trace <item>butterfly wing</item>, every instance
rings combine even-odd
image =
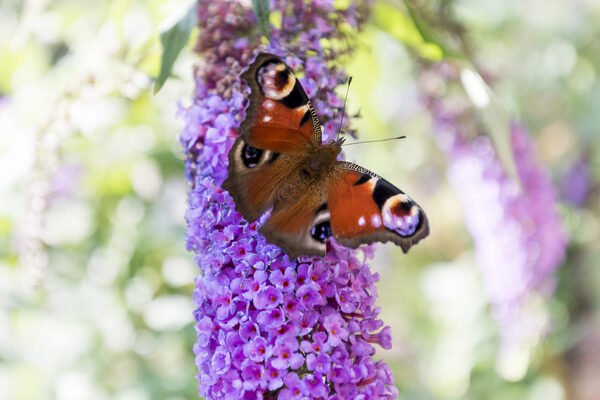
[[[233,197],[236,209],[247,221],[254,221],[258,218],[273,205],[276,190],[280,183],[285,177],[285,167],[286,159],[290,156],[267,150],[258,149],[248,145],[241,137],[236,140],[229,154],[228,177],[223,184],[223,188],[227,190]]]
[[[322,186],[313,185],[296,201],[292,203],[282,202],[276,202],[269,218],[260,230],[268,242],[278,245],[288,256],[292,260],[301,255],[315,255],[326,256],[326,239],[331,236],[329,225],[329,214],[325,202],[325,193]]]
[[[400,246],[405,253],[410,247],[428,235],[429,229],[427,217],[419,205],[403,192],[384,179],[369,171],[355,164],[347,162],[337,162],[327,188],[327,195],[330,218],[331,231],[336,240],[343,245],[354,248],[362,244],[368,244],[377,241],[384,242],[391,241]]]
[[[237,209],[247,221],[254,221],[275,203],[275,199],[281,190],[281,183],[285,181],[295,166],[295,161],[300,153],[321,144],[321,128],[315,112],[303,88],[293,72],[280,57],[262,52],[241,76],[251,88],[249,105],[246,110],[246,117],[239,128],[241,134],[230,151],[229,158],[228,177],[222,186],[232,194]]]
[[[321,127],[315,112],[306,93],[294,73],[280,57],[262,52],[241,76],[247,82],[251,89],[250,103],[246,111],[246,118],[241,125],[240,129],[242,138],[252,147],[280,152],[289,152],[300,151],[311,145],[316,146],[321,145]]]
[[[298,201],[291,204],[283,202],[276,202],[270,217],[260,231],[268,241],[281,247],[291,259],[301,255],[317,255],[324,256],[326,252],[326,240],[332,235],[341,244],[353,248],[378,241],[383,242],[391,241],[398,245],[406,252],[415,244],[428,235],[429,229],[427,217],[421,207],[403,192],[381,177],[355,164],[347,162],[337,162],[324,184],[311,186]]]

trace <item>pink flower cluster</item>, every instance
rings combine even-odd
[[[363,252],[349,250],[330,241],[327,256],[291,260],[277,247],[266,242],[257,231],[267,216],[249,224],[236,212],[231,197],[220,187],[227,174],[228,154],[244,115],[246,92],[239,80],[240,73],[258,51],[259,41],[241,37],[254,29],[253,13],[241,3],[229,1],[199,1],[200,36],[197,47],[206,63],[196,70],[197,84],[193,105],[180,111],[186,125],[180,138],[187,156],[186,173],[191,185],[189,196],[187,246],[193,251],[200,270],[195,292],[197,342],[194,348],[199,374],[199,394],[209,399],[394,399],[398,395],[389,367],[383,362],[373,360],[374,344],[391,348],[391,331],[378,317],[379,309],[375,306],[377,274],[372,274],[362,259]],[[340,120],[342,101],[332,92],[335,87],[346,80],[345,74],[330,64],[341,52],[322,48],[322,37],[332,38],[342,32],[341,24],[356,27],[365,14],[358,11],[369,4],[351,3],[346,10],[335,10],[331,1],[316,0],[309,2],[271,1],[271,9],[282,14],[282,29],[273,29],[269,47],[260,49],[282,55],[291,67],[302,72],[301,82],[311,98],[323,123],[325,140],[335,135],[334,121]]]
[[[439,105],[435,108],[439,142],[449,159],[448,177],[462,204],[466,224],[474,241],[477,264],[481,269],[493,316],[499,325],[501,341],[501,352],[507,352],[536,341],[543,332],[543,327],[524,311],[528,303],[534,296],[548,297],[553,292],[555,284],[554,273],[565,257],[567,238],[562,220],[557,212],[558,197],[549,172],[537,159],[534,144],[528,133],[520,125],[512,124],[509,134],[519,182],[507,175],[496,154],[491,140],[483,135],[469,141],[465,138],[452,115],[445,113]]]
[[[263,220],[248,225],[235,211],[230,196],[219,188],[210,177],[197,180],[197,187],[190,195],[189,223],[194,229],[187,242],[194,248],[202,274],[197,280],[195,295],[198,340],[194,349],[199,370],[200,394],[210,399],[268,398],[289,399],[392,399],[397,394],[389,368],[384,363],[372,361],[375,343],[385,348],[391,348],[390,330],[377,317],[379,311],[375,304],[377,275],[372,274],[355,252],[332,243],[325,258],[302,258],[292,263],[276,246],[266,243],[257,230]]]

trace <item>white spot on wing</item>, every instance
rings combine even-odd
[[[270,88],[265,85],[264,90],[267,97],[275,99],[279,99],[282,98],[277,90]]]
[[[375,228],[379,228],[381,226],[382,222],[381,218],[379,215],[375,214],[373,214],[371,218],[371,222],[372,224]]]
[[[387,212],[387,214],[384,210],[383,218],[385,227],[386,226],[391,226],[392,224],[392,218],[391,213]]]
[[[365,226],[366,222],[365,218],[363,217],[365,216],[361,216],[358,220],[358,225],[362,227],[363,226]]]
[[[263,122],[269,122],[271,120],[271,116],[267,115],[263,117]]]
[[[268,99],[263,102],[263,106],[267,109],[272,109],[274,106],[274,102],[271,100]]]

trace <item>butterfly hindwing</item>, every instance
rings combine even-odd
[[[321,145],[321,128],[315,112],[303,88],[294,73],[280,57],[271,54],[261,53],[241,76],[247,82],[251,89],[250,104],[246,111],[246,118],[241,125],[241,135],[247,143],[254,147],[281,152],[294,152],[302,150],[311,145]]]
[[[427,235],[429,231],[427,217],[419,205],[403,192],[384,179],[369,171],[355,164],[347,162],[338,162],[327,189],[328,205],[331,216],[330,222],[332,234],[339,243],[352,248],[377,241],[384,242],[391,241],[400,246],[406,253],[409,248]]]
[[[270,217],[259,231],[264,235],[268,242],[278,245],[288,256],[292,260],[301,255],[315,255],[326,256],[326,240],[332,235],[329,226],[329,212],[325,204],[324,192],[317,187],[313,187],[313,190],[309,190],[297,201],[290,204],[281,203],[274,206]]]
[[[281,247],[292,260],[299,255],[325,255],[326,241],[331,235],[340,243],[353,248],[378,241],[383,242],[391,241],[400,246],[405,252],[428,234],[429,228],[427,218],[421,207],[403,192],[381,177],[355,164],[347,162],[337,162],[328,177],[320,186],[312,186],[299,200],[292,203],[276,203],[270,217],[260,231],[268,241]]]

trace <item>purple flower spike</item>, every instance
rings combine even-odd
[[[311,97],[323,125],[323,141],[333,139],[342,115],[343,102],[334,89],[347,80],[346,74],[337,67],[336,58],[353,47],[323,48],[323,38],[334,39],[343,23],[356,28],[368,15],[369,1],[353,1],[345,11],[333,6],[332,0],[314,0],[307,2],[271,1],[271,9],[283,15],[282,29],[272,29],[269,47],[261,47],[259,34],[240,39],[239,32],[253,32],[256,20],[251,10],[242,2],[199,0],[200,35],[197,47],[206,63],[195,70],[197,83],[193,105],[179,111],[186,124],[180,138],[186,155],[186,174],[189,180],[187,247],[194,252],[200,272],[194,293],[197,342],[194,348],[198,370],[199,394],[209,400],[220,399],[392,399],[398,394],[386,364],[372,360],[374,344],[389,345],[389,328],[385,329],[375,306],[377,275],[371,273],[363,259],[372,256],[372,246],[365,251],[350,250],[329,241],[327,257],[302,257],[292,261],[277,246],[267,243],[258,231],[268,216],[248,224],[236,211],[231,198],[220,186],[227,176],[228,154],[243,120],[247,93],[239,78],[242,71],[260,50],[282,55],[292,68],[300,72],[302,84]]]
[[[567,174],[563,177],[562,186],[563,196],[569,203],[576,207],[583,207],[587,201],[592,188],[592,176],[586,157],[578,160],[567,169]]]
[[[557,196],[549,171],[537,160],[534,141],[520,125],[512,124],[509,134],[516,168],[520,183],[516,181],[505,172],[489,137],[479,136],[469,141],[453,111],[447,111],[439,101],[432,100],[438,131],[438,142],[449,158],[448,179],[455,189],[464,209],[466,224],[473,238],[477,264],[481,270],[492,313],[500,328],[500,349],[497,365],[498,372],[511,379],[519,379],[526,373],[530,350],[547,328],[547,318],[543,313],[539,304],[553,292],[555,283],[554,272],[561,264],[565,256],[567,240],[563,223],[556,210]]]

